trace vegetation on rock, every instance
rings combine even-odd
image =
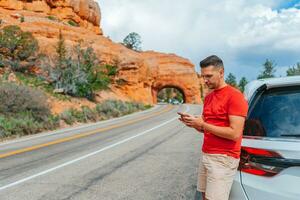
[[[130,49],[137,51],[141,51],[141,37],[138,33],[132,32],[130,33],[125,37],[123,41],[123,45]]]
[[[30,32],[24,32],[17,26],[11,25],[7,26],[0,30],[0,67],[7,67],[13,71],[25,72],[35,65],[38,56],[37,52],[39,47],[37,41]]]

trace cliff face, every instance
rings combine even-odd
[[[79,41],[81,41],[83,46],[89,46],[93,48],[101,62],[111,64],[118,63],[118,72],[111,87],[112,95],[107,95],[112,96],[126,100],[133,100],[151,104],[156,103],[156,98],[157,92],[165,87],[174,87],[182,91],[187,103],[200,103],[200,81],[192,63],[188,60],[173,54],[158,53],[153,51],[139,52],[133,51],[120,44],[112,42],[111,40],[103,36],[99,26],[100,20],[100,10],[97,3],[92,0],[44,0],[36,1],[0,0],[0,18],[2,21],[0,28],[4,26],[14,24],[20,26],[22,30],[32,32],[39,42],[40,51],[48,56],[53,57],[55,53],[55,46],[58,40],[59,30],[61,30],[69,49]],[[68,24],[66,20],[72,20],[79,24],[78,27]],[[98,95],[99,101],[104,98],[108,98],[102,91]],[[20,22],[20,16],[24,17],[24,22]]]
[[[101,15],[99,5],[93,0],[26,0],[22,1],[18,0],[0,0],[0,7],[3,7],[4,9],[20,11],[24,10],[37,12],[46,14],[50,16],[56,16],[60,20],[71,20],[75,22],[82,27],[90,29],[95,31],[96,33],[101,34],[102,32],[99,26],[100,25]]]

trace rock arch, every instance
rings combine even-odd
[[[159,91],[165,88],[175,88],[179,90],[183,95],[184,101],[184,103],[190,103],[192,104],[197,103],[201,103],[201,98],[198,79],[193,79],[193,74],[186,75],[178,73],[179,74],[174,74],[168,77],[162,78],[158,78],[158,80],[154,82],[151,88],[151,92],[153,101],[152,101],[155,105],[157,102],[157,95]]]
[[[152,88],[151,92],[152,92],[153,103],[156,104],[157,102],[157,96],[159,92],[165,88],[174,88],[178,90],[182,93],[183,97],[183,102],[186,103],[186,93],[182,87],[178,85],[164,84],[166,85],[157,85],[153,87]]]

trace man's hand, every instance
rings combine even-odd
[[[195,116],[189,115],[185,115],[178,119],[181,121],[187,126],[189,126],[189,127],[197,129],[199,131],[203,131],[203,125],[204,121],[202,117],[203,116]]]

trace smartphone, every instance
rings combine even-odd
[[[189,116],[189,114],[180,112],[178,112],[176,113],[182,116],[180,117]]]

